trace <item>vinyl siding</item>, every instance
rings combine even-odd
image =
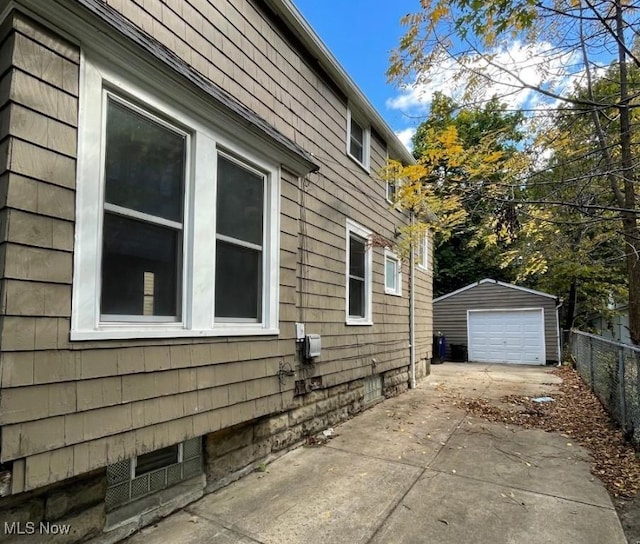
[[[447,350],[447,355],[451,355],[451,344],[458,344],[467,346],[467,310],[519,309],[532,308],[543,308],[544,312],[545,332],[545,347],[548,361],[558,361],[558,328],[555,299],[492,283],[483,283],[459,293],[433,303],[434,319],[433,323],[434,331],[441,333],[446,336]]]
[[[373,327],[345,326],[345,224],[348,217],[391,241],[396,227],[408,217],[387,207],[384,182],[374,174],[384,163],[387,150],[377,138],[371,138],[371,176],[345,155],[346,103],[307,63],[254,3],[238,0],[227,2],[118,0],[107,3],[316,157],[321,164],[320,172],[301,180],[283,169],[281,183],[279,337],[129,340],[73,342],[69,341],[73,263],[76,146],[80,49],[15,11],[3,27],[0,135],[0,156],[7,164],[0,177],[3,198],[0,221],[2,275],[0,373],[1,462],[25,459],[24,489],[32,489],[187,439],[292,407],[294,379],[279,383],[278,372],[281,361],[296,366],[295,321],[305,322],[307,333],[322,334],[323,352],[316,364],[303,370],[306,375],[321,375],[325,387],[359,378],[375,373],[409,365],[409,304],[408,265],[403,264],[403,297],[384,295],[383,247],[373,248]],[[417,271],[417,357],[431,357],[431,272]]]

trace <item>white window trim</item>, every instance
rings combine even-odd
[[[242,146],[217,129],[215,125],[184,102],[180,102],[180,93],[160,94],[166,89],[159,89],[142,78],[128,77],[106,63],[91,59],[83,52],[81,60],[77,175],[76,220],[71,340],[82,340],[257,335],[278,335],[280,215],[280,167],[255,149]],[[184,227],[180,322],[100,322],[100,256],[102,245],[102,227],[104,183],[103,160],[104,150],[103,117],[105,113],[103,106],[105,88],[151,113],[159,115],[189,134],[188,165],[185,180]],[[261,322],[214,322],[216,193],[216,164],[218,151],[231,154],[250,167],[263,173],[268,180],[265,196],[265,225],[262,316]]]
[[[389,250],[385,248],[384,255],[384,285],[385,293],[391,295],[398,296],[402,296],[402,265],[401,261],[396,254]],[[396,288],[392,289],[388,288],[387,283],[387,268],[386,266],[387,260],[391,260],[395,261],[396,265],[396,273],[395,278]]]
[[[363,122],[359,116],[353,114],[351,109],[348,105],[347,110],[346,153],[351,159],[368,173],[370,173],[370,164],[371,130],[369,125]],[[351,154],[351,124],[352,118],[363,128],[363,160],[362,162],[357,158]]]
[[[389,198],[389,194],[390,188],[394,187],[393,188],[394,196],[397,190],[397,185],[391,183],[389,179],[385,180],[385,198],[388,203],[394,205],[395,203],[394,199]]]
[[[373,251],[371,246],[365,246],[365,299],[364,304],[365,306],[364,317],[349,316],[349,283],[350,241],[350,237],[352,234],[369,241],[373,232],[349,219],[346,219],[346,257],[345,262],[346,292],[345,303],[346,325],[359,325],[364,326],[373,325],[372,314],[372,268],[373,260],[372,255]]]
[[[396,184],[392,184],[389,179],[385,179],[385,200],[390,204],[395,204],[394,200],[389,198],[389,192],[391,187],[395,188],[394,189],[394,194],[395,196],[397,190],[397,186]],[[389,163],[389,154],[387,149],[385,163],[387,166]]]
[[[424,257],[423,261],[417,260],[417,268],[424,271],[428,271],[429,259],[429,235],[426,231],[419,243],[422,247],[422,253]],[[418,257],[420,254],[418,251]]]

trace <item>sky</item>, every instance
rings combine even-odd
[[[403,90],[387,82],[385,73],[389,65],[390,52],[397,46],[404,30],[399,21],[403,15],[420,11],[420,0],[293,0],[299,10],[336,58],[405,145],[410,146],[410,139],[416,128],[429,112],[430,99],[435,91],[440,91],[463,104],[465,100],[458,92],[465,87],[464,80],[452,86],[452,76],[456,69],[455,60],[442,61],[432,73],[429,85],[415,85]],[[497,94],[509,109],[525,111],[543,117],[559,103],[534,91],[529,87],[541,87],[564,96],[576,83],[584,81],[585,74],[580,52],[575,46],[575,32],[571,39],[565,38],[572,46],[570,51],[563,46],[559,48],[541,38],[536,43],[523,43],[516,40],[506,40],[489,51],[495,63],[503,68],[497,69],[480,60],[474,65],[491,76],[476,91],[474,99],[477,105]],[[600,48],[593,59],[602,65],[610,62],[610,53]],[[459,58],[458,43],[454,42],[449,53],[454,58]]]
[[[413,129],[419,124],[420,119],[410,118],[408,108],[391,107],[401,95],[400,91],[392,85],[387,83],[385,73],[389,65],[390,51],[396,47],[403,32],[400,20],[403,15],[417,11],[419,7],[419,0],[293,0],[296,6],[332,53],[382,116],[403,141],[407,144]]]

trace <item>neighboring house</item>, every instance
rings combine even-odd
[[[603,316],[594,317],[587,322],[586,329],[604,338],[628,344],[632,344],[630,337],[629,324],[628,305],[616,305],[612,307],[612,315],[607,317]]]
[[[391,251],[395,232],[411,218],[388,205],[389,187],[376,175],[388,156],[410,164],[413,158],[288,0],[1,0],[1,142],[2,258],[0,342],[0,529],[20,539],[21,522],[71,524],[67,543],[99,535],[102,542],[111,542],[224,484],[386,396],[397,395],[428,372],[432,333],[431,251],[426,239],[417,249],[415,273]],[[410,298],[415,298],[414,345],[410,347]]]
[[[560,344],[558,310],[561,303],[557,297],[549,294],[491,279],[482,280],[433,300],[434,330],[446,337],[448,358],[467,360],[477,362],[535,364],[542,365],[560,360]]]

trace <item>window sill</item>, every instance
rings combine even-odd
[[[428,268],[425,266],[420,265],[416,265],[416,269],[424,272],[428,272]]]
[[[385,289],[385,294],[394,296],[398,297],[402,297],[402,292],[394,291]]]
[[[279,335],[279,328],[245,327],[236,326],[221,327],[213,329],[204,329],[200,330],[179,328],[147,328],[137,327],[133,328],[113,327],[106,327],[96,330],[71,330],[70,341],[112,340],[166,338],[191,338],[237,336],[256,336]]]
[[[359,320],[355,319],[347,319],[345,323],[346,325],[351,326],[370,326],[374,325],[372,320],[364,319]]]
[[[370,166],[361,162],[355,157],[349,153],[347,153],[347,156],[361,168],[365,173],[370,174]]]

